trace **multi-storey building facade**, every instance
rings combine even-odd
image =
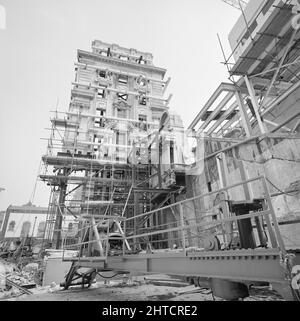
[[[44,163],[53,167],[54,175],[47,172],[40,177],[51,185],[54,197],[50,203],[52,215],[48,220],[52,229],[59,230],[61,226],[60,212],[76,215],[101,215],[109,213],[113,215],[132,216],[149,210],[153,205],[152,199],[155,189],[167,189],[171,186],[176,188],[178,181],[182,182],[183,172],[183,125],[179,116],[169,112],[169,103],[172,96],[166,98],[165,94],[171,78],[165,79],[166,69],[154,66],[152,54],[124,48],[114,44],[108,44],[97,40],[92,43],[92,52],[78,50],[78,60],[75,64],[75,80],[72,84],[71,99],[69,109],[63,118],[57,115],[52,120],[52,130],[48,146],[48,153],[43,158]],[[148,193],[131,190],[139,187],[152,189]],[[75,184],[74,193],[70,189],[70,184]]]

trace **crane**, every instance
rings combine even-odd
[[[248,0],[221,0],[224,2],[237,9],[242,10],[245,8],[248,3]]]

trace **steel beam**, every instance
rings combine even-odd
[[[244,77],[249,93],[250,97],[252,102],[256,117],[260,130],[262,134],[265,134],[267,131],[264,125],[260,115],[259,112],[259,105],[257,99],[255,95],[255,91],[253,86],[251,82],[247,76]]]
[[[231,280],[273,282],[285,282],[285,271],[280,263],[281,255],[279,250],[237,250],[235,251],[209,252],[190,253],[185,256],[181,253],[174,254],[146,255],[115,257],[108,257],[108,267],[115,270],[127,270],[132,272],[147,273],[162,273],[177,275],[216,278]]]
[[[238,92],[236,92],[236,99],[238,103],[240,111],[240,113],[244,129],[246,133],[246,137],[248,138],[252,136],[251,135],[252,130],[251,126],[246,109],[244,104],[243,99],[240,93]]]
[[[283,64],[284,64],[285,59],[287,56],[294,40],[296,35],[298,31],[299,30],[295,29],[292,34],[288,44],[287,45],[282,56],[279,64],[277,68],[269,85],[267,92],[264,97],[262,102],[261,103],[261,107],[264,107],[265,103],[266,100],[275,82]]]
[[[208,101],[200,112],[188,128],[190,130],[195,128],[195,127],[211,106],[216,100],[223,91],[231,92],[235,92],[235,90],[236,90],[234,85],[227,83],[221,83],[220,85]]]
[[[233,92],[229,92],[219,104],[207,119],[200,127],[198,130],[199,131],[201,131],[205,129],[210,123],[220,112],[224,107],[232,98],[234,95],[234,93]]]

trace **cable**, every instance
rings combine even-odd
[[[38,167],[38,173],[37,173],[35,182],[34,187],[32,193],[30,197],[30,201],[29,201],[32,205],[33,203],[36,191],[37,185],[39,178],[39,174],[41,171],[42,164],[42,160],[41,160]]]
[[[295,196],[298,195],[299,192],[294,193],[296,194],[290,194],[292,193],[285,192],[280,189],[273,183],[267,178],[265,179],[277,190],[281,193],[285,195],[291,196]]]

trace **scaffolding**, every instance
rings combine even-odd
[[[54,173],[45,172],[39,176],[56,188],[52,190],[58,193],[55,209],[54,241],[57,248],[63,247],[63,260],[72,261],[72,267],[66,278],[66,289],[78,279],[78,268],[87,267],[94,269],[88,277],[89,282],[98,271],[168,273],[193,277],[199,283],[201,278],[224,279],[233,282],[269,282],[287,297],[298,297],[299,293],[290,289],[291,269],[298,257],[289,255],[282,237],[270,190],[270,184],[274,183],[266,173],[267,163],[279,161],[299,163],[299,155],[293,155],[292,159],[283,158],[281,146],[288,140],[290,144],[289,152],[298,148],[299,112],[281,119],[281,113],[269,113],[275,108],[299,86],[299,82],[286,74],[278,81],[283,67],[296,49],[297,32],[293,32],[284,47],[275,46],[281,72],[274,70],[273,77],[269,75],[270,60],[259,60],[259,73],[266,72],[270,77],[259,77],[255,68],[255,75],[241,70],[242,62],[253,60],[241,56],[230,70],[232,83],[222,83],[189,127],[190,136],[196,138],[197,144],[194,149],[195,163],[187,167],[174,151],[180,145],[181,125],[174,126],[177,120],[168,111],[168,100],[161,97],[169,83],[149,75],[138,76],[136,72],[120,70],[110,64],[122,60],[122,64],[143,70],[148,68],[163,75],[165,71],[153,66],[151,56],[97,42],[93,46],[93,53],[78,51],[79,59],[70,108],[63,119],[54,118],[49,143],[49,152],[42,157],[46,168],[54,169]],[[79,224],[74,242],[68,242],[68,232],[62,237],[62,218],[66,211],[77,217]],[[282,12],[287,12],[281,8],[275,8],[270,24],[285,29],[286,19],[276,20]],[[153,111],[160,110],[160,122],[150,122],[143,106],[149,107]],[[91,64],[91,58],[111,63],[102,67]],[[76,250],[78,254],[71,259],[64,253],[69,250]],[[282,195],[292,191],[280,189],[274,184],[278,189],[275,194]],[[255,48],[264,51],[269,44],[264,42]],[[98,84],[91,84],[90,77],[96,73]],[[251,41],[260,41],[260,37],[250,37]],[[157,89],[161,94],[153,95]],[[291,9],[287,3],[285,9]]]

